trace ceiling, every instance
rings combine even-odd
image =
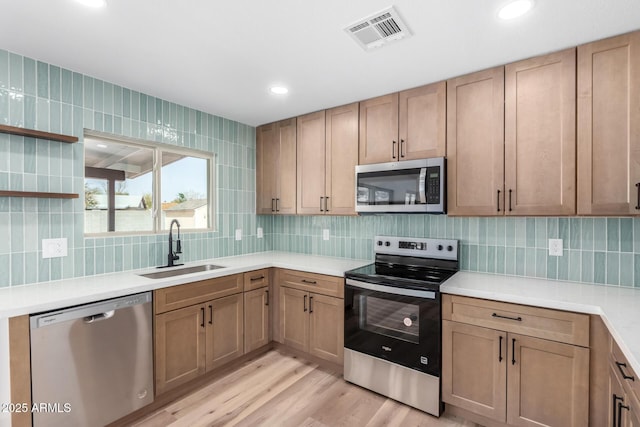
[[[257,125],[429,83],[640,28],[640,7],[637,0],[538,0],[529,15],[510,21],[498,21],[497,10],[506,0],[322,0],[315,1],[283,0],[260,1],[256,0],[109,0],[105,9],[89,9],[71,0],[21,0],[2,2],[3,21],[0,27],[0,48],[56,65],[183,105],[251,125]],[[412,37],[371,52],[364,52],[343,30],[347,25],[393,4],[412,32]],[[291,90],[286,96],[274,96],[267,89],[274,84],[284,84]]]

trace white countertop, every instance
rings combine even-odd
[[[0,318],[5,318],[46,311],[157,289],[180,284],[270,267],[284,268],[335,276],[343,276],[344,272],[370,263],[372,261],[327,257],[281,252],[265,252],[246,255],[205,260],[186,264],[182,267],[205,264],[223,265],[225,268],[159,279],[142,278],[140,274],[160,271],[155,268],[77,278],[66,280],[12,287],[0,289]]]
[[[614,338],[636,373],[640,375],[640,289],[576,283],[539,279],[466,272],[458,272],[441,286],[441,292],[449,294],[488,299],[569,311],[600,315]]]

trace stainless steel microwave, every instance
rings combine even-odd
[[[446,213],[446,161],[445,157],[423,159],[356,166],[356,212],[361,213],[425,213],[442,214]]]

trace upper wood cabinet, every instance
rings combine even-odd
[[[446,152],[445,118],[446,110],[446,82],[439,82],[425,86],[379,97],[360,102],[360,125],[359,164],[365,164],[443,156]]]
[[[578,215],[619,215],[640,214],[640,32],[636,32],[583,45],[578,48]]]
[[[449,215],[501,215],[504,211],[504,66],[452,79],[447,82],[447,176],[448,182],[447,207]]]
[[[574,48],[510,64],[505,66],[505,203],[506,215],[570,215],[576,213],[576,177],[575,97],[576,83],[576,52]]]
[[[297,117],[297,175],[298,179],[297,198],[297,214],[308,214],[355,215],[355,167],[358,161],[358,103],[348,105]]]
[[[295,214],[296,208],[296,119],[292,118],[258,127],[256,131],[256,210],[258,214]]]

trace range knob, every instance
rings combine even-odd
[[[382,246],[383,242],[380,240],[378,240],[377,243],[378,246]]]
[[[388,246],[386,247],[390,246],[390,242],[388,241],[387,241],[385,242],[385,246]]]
[[[447,250],[451,252],[452,250],[453,252],[453,247],[454,246],[451,245],[447,246]]]
[[[438,245],[438,249],[439,251],[443,250],[443,246],[442,245]]]

